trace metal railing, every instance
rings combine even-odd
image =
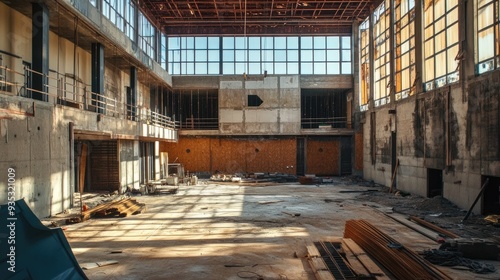
[[[141,106],[136,106],[122,102],[115,97],[106,96],[106,94],[95,93],[89,90],[90,86],[68,75],[64,75],[53,71],[46,75],[23,66],[23,73],[2,65],[0,62],[0,93],[34,99],[34,95],[42,96],[41,100],[51,103],[99,113],[109,116],[133,121],[146,123],[172,129],[177,129],[176,123],[169,117]],[[32,87],[32,81],[35,76],[42,77],[43,83],[43,90],[38,90]],[[122,93],[116,93],[117,96],[126,96],[126,92]]]
[[[351,124],[350,119],[349,121],[347,117],[332,117],[328,118],[302,118],[301,121],[301,129],[305,129],[336,128],[351,128]]]
[[[190,130],[215,130],[219,129],[218,118],[186,118],[185,122],[181,122],[181,126],[180,127],[181,129]]]

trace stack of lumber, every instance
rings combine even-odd
[[[346,222],[344,238],[350,238],[372,257],[380,263],[391,273],[398,279],[426,279],[441,280],[453,279],[411,250],[407,248],[368,222],[363,220],[350,220]]]
[[[312,245],[306,246],[308,254],[307,258],[317,280],[347,279],[384,280],[390,279],[383,271],[351,238],[338,238],[334,240],[316,242]],[[338,249],[334,249],[340,254],[340,259],[338,256],[334,256],[326,250],[321,250],[322,247],[326,248],[329,243]]]
[[[128,198],[102,204],[95,207],[89,210],[82,212],[82,220],[86,220],[92,217],[125,217],[141,213],[145,210],[145,204],[139,203],[134,199]]]

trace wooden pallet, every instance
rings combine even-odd
[[[82,220],[86,220],[92,217],[100,218],[107,217],[125,217],[145,212],[145,204],[139,203],[134,199],[127,198],[120,200],[111,202],[99,205],[89,210],[82,212]]]

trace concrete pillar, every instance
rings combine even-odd
[[[32,76],[32,87],[34,90],[32,93],[32,97],[37,100],[48,101],[48,95],[46,95],[47,91],[49,68],[49,12],[47,6],[42,3],[33,3],[32,6],[32,68],[35,72]]]
[[[352,25],[352,30],[353,30],[352,34],[351,49],[352,60],[353,66],[353,89],[351,107],[351,115],[348,115],[352,120],[354,116],[354,112],[359,112],[360,78],[360,54],[359,39],[360,41],[359,34],[359,23],[355,20]]]
[[[127,104],[131,107],[127,108],[129,109],[128,113],[130,114],[131,120],[135,120],[136,115],[136,111],[137,93],[137,68],[133,66],[130,69],[130,73],[129,78],[130,76],[130,83],[129,81],[130,86],[130,90],[128,94],[127,95]]]
[[[369,67],[370,74],[369,75],[370,79],[369,88],[369,92],[370,92],[368,100],[368,108],[369,110],[374,108],[374,49],[375,51],[374,44],[374,26],[373,28],[374,17],[373,8],[370,9],[369,24],[369,37],[370,41],[369,48],[369,58],[370,62]]]
[[[104,114],[105,112],[105,105],[103,96],[98,96],[97,94],[104,95],[104,47],[99,43],[92,43],[92,49],[91,53],[92,57],[91,59],[92,63],[91,74],[92,72],[92,105],[96,107],[96,112]]]
[[[423,2],[420,0],[415,0],[415,20],[414,24],[415,28],[414,27],[415,33],[415,66],[416,76],[415,93],[414,95],[417,99],[417,95],[423,91],[423,76],[424,78],[423,68],[423,24],[422,20],[423,16]]]

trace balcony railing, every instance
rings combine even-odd
[[[302,118],[301,121],[301,128],[304,129],[320,129],[341,128],[345,128],[349,129],[351,128],[351,124],[350,119],[349,121],[347,117],[332,117],[328,118]]]
[[[186,118],[185,122],[181,122],[180,127],[181,129],[190,130],[217,130],[219,127],[218,122],[218,118]]]
[[[42,96],[42,99],[53,104],[58,104],[83,110],[101,113],[108,116],[140,122],[159,126],[167,128],[176,129],[175,122],[169,117],[141,106],[136,106],[122,102],[115,97],[110,97],[111,93],[105,94],[94,93],[89,90],[90,86],[76,79],[70,75],[65,75],[52,71],[48,76],[30,69],[25,66],[22,73],[2,65],[1,55],[0,57],[0,92],[27,98],[33,98],[34,94]],[[44,82],[42,91],[32,88],[31,83],[34,76],[42,76]],[[126,96],[126,93],[114,93],[114,95],[121,96]]]

